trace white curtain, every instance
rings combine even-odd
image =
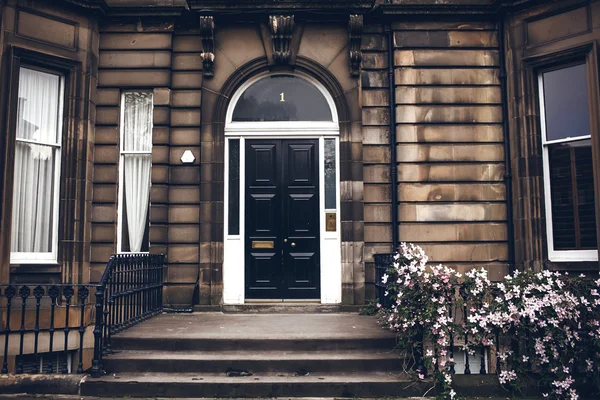
[[[147,220],[151,179],[152,119],[152,93],[136,93],[130,92],[125,94],[124,115],[124,134],[122,147],[124,167],[124,187],[129,243],[129,249],[132,253],[141,251],[145,232],[147,225]]]
[[[60,188],[55,172],[56,160],[60,155],[60,142],[61,134],[59,130],[60,76],[25,68],[21,68],[19,81],[14,176],[11,251],[25,253],[47,253],[52,251],[54,215],[56,204],[56,191]],[[41,144],[30,143],[35,141]]]

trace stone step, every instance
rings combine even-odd
[[[396,347],[396,339],[392,337],[380,338],[374,337],[338,339],[332,338],[297,339],[269,339],[243,338],[239,339],[219,338],[200,338],[186,337],[165,339],[158,337],[143,337],[121,336],[117,335],[112,338],[111,347],[112,351],[132,350],[183,351],[209,351],[218,352],[250,350],[255,351],[285,350],[296,351],[327,351],[350,350],[379,350],[388,351]]]
[[[421,396],[432,387],[432,382],[428,381],[413,382],[409,377],[403,374],[365,372],[363,373],[338,373],[334,374],[316,373],[303,376],[282,373],[276,374],[257,374],[245,377],[229,377],[224,374],[182,373],[120,373],[99,378],[88,378],[83,381],[80,388],[80,395],[85,396],[158,397],[186,398],[195,397],[216,397],[221,398],[244,397],[383,397],[391,396],[398,397]]]
[[[254,373],[271,372],[294,373],[307,371],[311,373],[318,372],[324,372],[401,371],[403,363],[396,351],[365,350],[331,351],[240,351],[217,352],[211,351],[174,352],[162,351],[134,351],[128,350],[106,356],[104,360],[104,367],[107,372],[166,372],[223,373],[230,369],[250,371]]]

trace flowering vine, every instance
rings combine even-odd
[[[453,355],[455,346],[461,346],[469,355],[482,348],[494,349],[496,360],[495,367],[500,384],[518,389],[521,383],[533,378],[546,398],[578,400],[578,386],[600,389],[599,363],[600,342],[600,279],[594,280],[584,276],[573,278],[557,272],[544,271],[539,273],[515,271],[499,282],[490,282],[486,269],[474,269],[462,274],[442,265],[428,265],[428,258],[419,246],[403,243],[393,262],[381,279],[386,286],[384,307],[379,303],[380,321],[384,326],[397,332],[400,347],[413,356],[414,369],[419,379],[424,379],[427,370],[433,372],[440,399],[455,399],[456,393],[452,388],[455,361]]]

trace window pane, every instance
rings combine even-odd
[[[57,207],[56,198],[60,186],[57,177],[56,162],[60,155],[61,134],[60,129],[60,76],[21,67],[19,79],[16,132],[11,238],[11,251],[21,253],[48,253],[53,252],[56,238],[53,237],[55,221],[54,216]],[[24,141],[44,143],[38,145]]]
[[[59,110],[60,76],[25,68],[20,68],[17,116],[17,138],[22,139],[51,144],[60,144],[59,119]]]
[[[152,146],[152,101],[153,103],[152,93],[138,92],[126,92],[124,95],[124,130],[123,151],[142,151],[151,152]]]
[[[124,192],[121,199],[121,251],[140,252],[149,250],[149,222],[148,217],[151,182],[153,101],[152,93],[138,92],[124,92],[122,139],[122,152],[143,152],[135,154],[123,153],[121,159],[123,169],[121,187]]]
[[[585,64],[574,66],[544,73],[543,76],[544,104],[546,131],[546,140],[549,141],[590,135],[590,122],[588,102],[588,88]]]
[[[11,252],[25,252],[48,253],[53,251],[53,232],[54,222],[53,218],[55,207],[55,190],[58,190],[58,185],[55,185],[55,163],[57,150],[49,146],[36,145],[28,143],[16,142],[15,157],[13,199]]]
[[[324,163],[325,171],[325,209],[336,209],[337,201],[336,194],[337,190],[336,179],[336,160],[335,139],[326,139],[325,144],[324,155],[325,159]]]
[[[565,250],[596,249],[595,203],[594,194],[591,144],[590,140],[579,141],[557,144],[549,146],[553,236],[555,250]]]
[[[124,193],[123,200],[122,230],[121,251],[129,251],[134,252],[147,251],[148,247],[147,232],[149,226],[148,217],[150,186],[151,158],[151,154],[125,154],[123,158]]]
[[[229,141],[229,194],[228,217],[228,235],[239,235],[239,213],[240,201],[239,196],[240,192],[239,188],[240,182],[239,183],[240,175],[240,139],[233,139]]]
[[[231,120],[235,122],[252,121],[332,121],[332,115],[328,102],[320,91],[306,80],[293,76],[276,75],[262,79],[250,86],[242,95],[237,103]]]

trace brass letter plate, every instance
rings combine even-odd
[[[335,232],[336,230],[336,213],[334,212],[330,212],[326,213],[326,231],[329,232]]]
[[[272,241],[252,241],[252,248],[255,249],[273,249],[274,247],[274,242]]]

